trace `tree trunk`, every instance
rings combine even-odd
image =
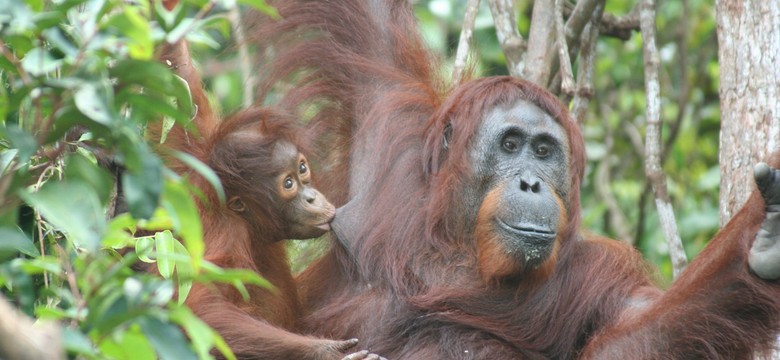
[[[724,225],[741,207],[753,187],[753,166],[759,161],[766,160],[770,154],[780,148],[780,2],[761,0],[717,0],[716,5],[719,49],[721,120],[720,153],[721,178],[720,185],[720,225]]]
[[[719,218],[721,227],[739,210],[754,187],[753,166],[759,161],[767,159],[770,154],[780,149],[780,2],[773,0],[716,0],[717,29],[719,48],[721,119],[720,150],[719,160],[721,168]],[[780,351],[776,350],[771,359],[780,360]],[[780,338],[776,347],[780,350]]]

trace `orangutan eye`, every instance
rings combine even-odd
[[[301,174],[305,174],[308,172],[308,168],[305,162],[303,161],[301,161],[299,165],[299,173]]]
[[[519,146],[517,142],[513,139],[505,139],[502,144],[502,146],[506,151],[510,152],[514,152],[518,150]]]
[[[535,149],[534,151],[536,156],[542,158],[547,157],[549,154],[550,150],[548,146],[546,145],[538,145]]]
[[[294,182],[291,177],[286,177],[283,183],[283,187],[288,190],[292,189],[294,185]]]

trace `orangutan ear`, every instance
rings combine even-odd
[[[229,199],[227,203],[228,208],[238,213],[243,212],[247,209],[244,203],[239,196],[234,196]]]

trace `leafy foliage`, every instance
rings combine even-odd
[[[167,168],[143,137],[148,122],[167,120],[187,127],[194,109],[187,85],[154,57],[157,44],[176,41],[185,36],[210,40],[208,29],[229,26],[222,13],[237,3],[229,1],[187,1],[168,12],[159,1],[67,0],[48,2],[41,0],[11,0],[0,3],[0,226],[0,292],[31,317],[59,322],[64,328],[63,342],[71,358],[164,359],[211,358],[209,351],[215,347],[227,357],[233,357],[222,338],[182,304],[193,282],[230,282],[245,293],[244,283],[266,284],[256,273],[221,269],[203,260],[203,233],[191,185]],[[190,157],[183,160],[219,188],[217,178],[209,168]],[[132,264],[155,263],[160,276],[133,271]],[[261,0],[242,2],[266,11],[273,11]]]

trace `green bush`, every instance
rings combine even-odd
[[[0,3],[0,169],[0,292],[30,317],[55,321],[63,327],[63,342],[70,358],[165,359],[210,358],[209,351],[215,346],[228,357],[233,357],[222,338],[182,304],[193,282],[228,282],[243,290],[243,283],[264,283],[254,272],[221,269],[205,261],[201,226],[194,198],[198,194],[185,179],[167,169],[143,137],[148,122],[169,121],[187,127],[194,109],[187,85],[154,57],[157,45],[183,38],[210,39],[208,29],[231,29],[223,11],[238,5],[230,1],[189,1],[167,12],[158,1],[82,0],[7,0]],[[140,261],[155,263],[161,276],[135,272],[130,266]],[[207,178],[217,179],[209,168],[184,154],[177,155]],[[135,236],[137,229],[158,229],[153,236]],[[245,3],[267,11],[264,1],[256,0]],[[125,198],[117,204],[117,193]]]

